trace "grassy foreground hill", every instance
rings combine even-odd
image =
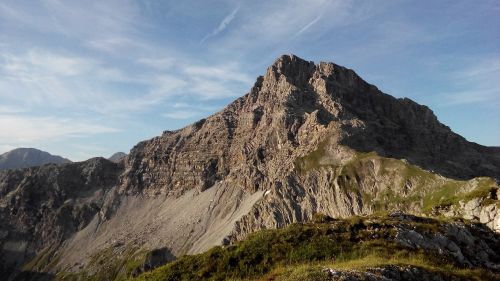
[[[153,271],[145,273],[132,280],[341,280],[345,277],[358,278],[348,280],[372,280],[367,278],[372,275],[380,277],[373,280],[382,280],[383,275],[392,275],[393,280],[425,280],[431,276],[436,280],[500,280],[500,236],[482,225],[469,223],[462,220],[440,220],[418,217],[397,213],[388,216],[335,220],[325,216],[318,215],[313,223],[294,224],[282,229],[272,230],[262,230],[251,235],[246,239],[231,246],[214,248],[202,254],[184,256]]]

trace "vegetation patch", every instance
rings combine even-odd
[[[335,262],[306,263],[290,266],[280,266],[264,276],[258,278],[240,279],[231,279],[235,281],[245,280],[266,281],[297,281],[301,280],[316,281],[332,280],[325,271],[325,268],[332,269],[338,271],[363,271],[375,268],[390,266],[414,267],[440,276],[444,279],[455,280],[496,280],[498,276],[483,269],[461,268],[451,265],[442,264],[438,265],[430,262],[426,255],[419,253],[414,253],[407,255],[400,255],[391,257],[376,255],[370,255],[362,258],[347,261]]]
[[[308,171],[312,170],[317,169],[322,166],[323,166],[320,162],[320,161],[324,156],[326,152],[327,140],[326,140],[319,143],[317,149],[313,151],[307,155],[303,157],[299,157],[295,162],[295,169],[301,173],[305,173]]]
[[[453,274],[458,268],[452,259],[447,256],[421,250],[412,250],[402,246],[394,241],[397,221],[392,217],[376,218],[365,218],[355,217],[343,220],[336,220],[317,214],[315,223],[294,224],[282,229],[272,230],[263,230],[250,235],[247,239],[229,247],[216,247],[202,254],[184,256],[151,272],[145,273],[133,280],[327,280],[321,269],[325,267],[344,269],[361,269],[367,266],[377,266],[391,264],[414,265]],[[428,231],[438,231],[442,222],[431,219],[422,219],[422,221],[403,222],[411,225],[413,229],[424,229]],[[470,274],[466,269],[463,274]]]
[[[49,247],[43,250],[28,263],[23,266],[22,269],[24,271],[32,271],[37,272],[48,271],[52,269],[58,262],[59,260],[59,256],[55,254],[55,250],[54,249]]]
[[[453,190],[456,190],[457,186],[447,186],[442,188],[444,189],[437,192],[436,193],[437,196],[430,198],[425,206],[424,210],[429,211],[434,208],[444,206],[460,205],[459,204],[460,201],[467,202],[473,199],[478,198],[483,198],[483,205],[487,205],[498,201],[490,198],[489,200],[490,194],[495,193],[498,187],[495,181],[490,178],[482,177],[480,178],[475,178],[478,182],[477,187],[473,190],[469,192],[463,193],[453,193]]]
[[[350,161],[342,165],[323,164],[322,159],[326,155],[327,141],[323,141],[319,144],[317,149],[305,156],[297,159],[295,163],[296,169],[302,176],[311,171],[326,167],[334,169],[335,179],[344,192],[360,196],[364,204],[371,207],[372,212],[380,214],[391,211],[398,210],[409,212],[419,211],[420,212],[429,213],[437,207],[454,205],[458,205],[461,200],[466,202],[474,198],[483,198],[483,205],[498,202],[493,199],[488,199],[489,195],[494,193],[498,186],[492,178],[476,178],[469,181],[448,179],[410,164],[403,160],[382,157],[373,152],[366,153],[353,151],[353,156]],[[378,184],[375,190],[363,188],[362,183],[367,179]],[[470,189],[470,185],[476,186],[471,192],[463,192]]]

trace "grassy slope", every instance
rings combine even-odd
[[[482,269],[466,269],[455,266],[452,260],[437,254],[420,250],[410,250],[391,241],[395,234],[394,224],[399,223],[388,217],[364,219],[356,218],[325,223],[294,224],[282,229],[259,231],[233,246],[225,247],[216,247],[202,254],[190,256],[184,256],[173,262],[140,276],[136,280],[327,280],[322,270],[325,267],[340,269],[361,269],[392,264],[399,265],[412,265],[441,275],[467,278],[473,280],[487,280],[494,277]],[[412,227],[433,231],[439,228],[442,222],[436,220],[426,223],[412,223]]]
[[[305,156],[297,159],[295,163],[296,170],[303,175],[313,171],[330,168],[336,170],[338,181],[346,190],[355,192],[360,191],[365,204],[372,204],[373,212],[382,212],[394,210],[404,210],[405,207],[418,202],[423,213],[428,213],[437,207],[453,205],[458,205],[461,200],[467,201],[477,197],[486,198],[491,191],[497,189],[498,185],[492,178],[480,177],[467,181],[450,179],[420,168],[405,161],[391,158],[381,157],[374,152],[364,153],[353,151],[354,157],[346,164],[337,166],[324,163],[328,161],[322,161],[327,153],[327,142],[321,142],[316,150]],[[378,164],[380,168],[373,175],[378,182],[388,182],[384,189],[374,194],[363,190],[358,179],[366,177],[366,171],[373,168],[373,163]],[[412,184],[406,189],[405,184]],[[482,203],[488,204],[488,200]],[[403,194],[402,190],[406,190]]]

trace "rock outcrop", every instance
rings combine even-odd
[[[15,271],[22,265],[30,261],[37,255],[43,255],[48,258],[58,251],[62,244],[75,233],[85,228],[99,212],[103,206],[106,193],[117,184],[122,167],[102,158],[96,158],[83,162],[66,164],[62,165],[49,164],[22,170],[0,171],[0,231],[1,259],[3,271],[0,275],[7,276],[5,272]],[[34,269],[38,269],[34,263]]]
[[[440,206],[455,206],[461,199],[499,189],[494,179],[500,178],[500,155],[498,149],[485,147],[467,141],[439,122],[431,110],[408,99],[398,99],[383,93],[360,78],[354,71],[332,63],[315,64],[292,55],[286,55],[277,59],[255,83],[249,93],[236,100],[221,111],[180,130],[164,132],[161,136],[137,144],[123,162],[116,164],[100,159],[62,166],[47,166],[0,174],[1,218],[5,223],[1,230],[0,244],[4,252],[14,250],[24,255],[16,262],[40,259],[41,255],[46,255],[44,261],[28,268],[35,271],[77,271],[86,265],[93,255],[111,247],[117,252],[125,253],[127,249],[152,249],[166,247],[175,255],[201,252],[215,245],[231,243],[258,229],[282,227],[294,222],[308,221],[318,212],[334,217],[370,214],[374,212],[400,210],[412,213],[430,212]],[[47,211],[43,204],[51,204]]]
[[[364,281],[377,281],[381,280],[386,281],[419,281],[423,280],[444,281],[455,280],[453,281],[472,280],[468,278],[461,278],[457,276],[451,276],[447,274],[438,273],[414,266],[406,266],[391,265],[387,266],[368,268],[364,270],[336,270],[329,268],[325,268],[324,271],[329,278],[325,280],[335,280]]]
[[[471,220],[477,221],[484,224],[495,231],[500,233],[500,202],[497,198],[493,199],[490,197],[477,197],[467,201],[461,200],[458,205],[446,206],[441,207],[436,210],[438,213],[443,215],[447,217],[461,217],[466,219]],[[500,188],[496,190],[499,192]]]

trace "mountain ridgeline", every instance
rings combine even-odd
[[[124,160],[127,155],[126,153],[122,152],[117,152],[112,155],[112,156],[107,159],[111,161],[111,162],[118,163]]]
[[[294,223],[309,221],[318,214],[341,218],[399,211],[418,215],[460,217],[484,223],[495,237],[494,231],[500,231],[499,198],[497,181],[500,177],[500,150],[469,142],[439,122],[431,110],[406,98],[398,99],[383,93],[359,77],[354,71],[332,63],[312,63],[290,54],[277,59],[255,83],[250,92],[234,101],[221,111],[184,128],[174,131],[166,131],[160,136],[138,143],[123,160],[116,163],[100,158],[61,166],[52,165],[0,172],[0,242],[3,259],[0,263],[5,276],[36,276],[42,274],[56,278],[84,272],[90,276],[98,276],[104,266],[95,260],[107,255],[121,261],[115,272],[108,269],[106,280],[129,274],[125,269],[128,261],[150,250],[163,249],[162,255],[168,257],[200,253],[214,246],[234,244],[260,229],[281,228]],[[500,254],[494,248],[492,256]]]
[[[51,163],[58,164],[71,163],[71,161],[65,158],[56,155],[52,155],[44,151],[32,148],[18,148],[0,155],[0,170],[25,168],[29,167],[38,166],[45,164]]]

